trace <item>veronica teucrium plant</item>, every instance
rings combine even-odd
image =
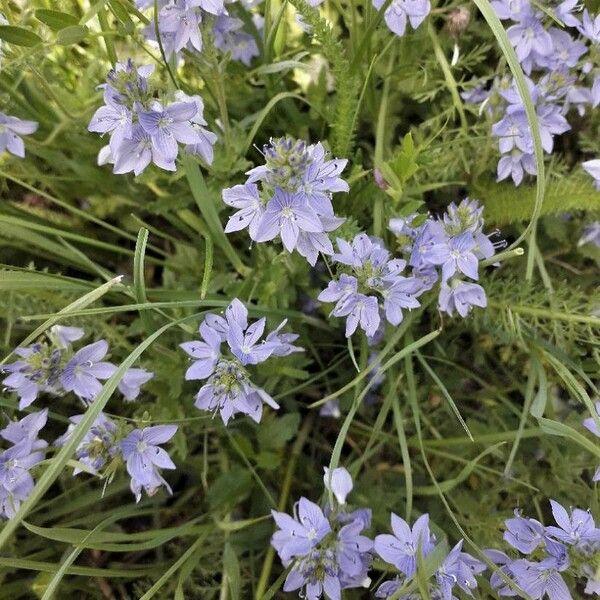
[[[0,3],[0,598],[52,600],[286,600],[501,600],[578,600],[600,596],[600,410],[598,337],[600,330],[600,5],[597,0],[110,0],[106,2],[24,0]]]

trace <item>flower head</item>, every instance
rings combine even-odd
[[[160,473],[160,469],[175,469],[176,467],[165,450],[159,446],[170,440],[176,433],[178,427],[171,425],[163,425],[134,430],[120,442],[120,447],[127,466],[127,470],[131,478],[131,489],[138,502],[141,498],[141,490],[144,489],[151,497],[163,484],[171,494],[171,489]]]
[[[0,112],[0,154],[6,151],[20,158],[25,157],[25,150],[24,143],[21,136],[29,135],[37,131],[38,123],[33,121],[23,120],[13,116]]]

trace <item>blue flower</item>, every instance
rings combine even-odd
[[[99,476],[101,471],[106,464],[116,456],[119,451],[117,439],[119,428],[108,416],[101,412],[87,431],[75,450],[75,455],[78,461],[87,467],[90,472]],[[56,446],[62,446],[67,442],[75,428],[85,415],[81,414],[69,418],[70,423],[66,432],[55,441]],[[75,467],[73,473],[74,477],[83,471],[79,467]]]
[[[300,232],[320,233],[324,230],[319,217],[302,194],[293,194],[277,189],[274,195],[267,205],[256,230],[256,242],[269,241],[280,235],[282,243],[288,252],[292,252],[296,246]]]
[[[405,35],[407,23],[410,23],[413,29],[417,29],[429,14],[431,10],[431,4],[429,0],[393,0],[387,9],[384,16],[385,21],[390,30],[398,36]],[[373,6],[379,10],[384,5],[384,0],[373,0]]]
[[[14,116],[10,116],[0,112],[0,154],[6,151],[22,159],[25,155],[25,150],[24,143],[20,136],[29,135],[38,130],[38,123],[34,121],[23,120]]]
[[[153,151],[159,155],[166,161],[174,160],[178,153],[178,147],[177,142],[188,144],[200,143],[200,139],[191,124],[191,119],[196,116],[198,109],[195,102],[175,102],[164,108],[157,103],[150,111],[140,111],[139,116],[139,121],[145,132],[151,136]]]
[[[325,512],[316,504],[303,497],[295,506],[293,517],[281,512],[271,511],[278,529],[270,540],[285,567],[291,567],[283,587],[284,591],[303,590],[299,593],[304,599],[317,600],[324,595],[330,600],[341,600],[341,589],[367,587],[371,583],[368,574],[373,544],[370,539],[362,535],[362,530],[370,525],[370,514],[365,518],[362,510],[349,513],[344,511],[346,496],[352,486],[351,478],[345,469],[339,468],[331,474],[332,491],[343,501],[333,510],[329,506]],[[326,471],[324,482],[328,487],[329,477]]]
[[[429,514],[424,514],[415,521],[412,529],[405,520],[393,513],[391,513],[391,524],[394,535],[384,534],[376,536],[374,543],[374,549],[381,558],[388,563],[393,565],[407,577],[412,577],[416,571],[417,565],[417,554],[420,550],[424,558],[434,549],[435,538],[431,533],[429,527]]]
[[[60,377],[60,381],[65,391],[72,391],[85,402],[92,402],[103,387],[100,381],[110,378],[116,370],[116,366],[109,362],[102,361],[108,351],[108,344],[105,340],[101,340],[84,347],[77,351],[66,365]]]
[[[160,469],[175,469],[176,467],[165,450],[159,446],[165,443],[173,437],[177,430],[177,426],[171,425],[163,425],[134,430],[120,442],[120,447],[127,466],[127,470],[131,478],[131,489],[139,503],[142,489],[151,497],[163,484],[171,494],[170,487],[160,474]]]
[[[235,414],[244,414],[259,422],[261,418],[264,402],[275,409],[279,408],[278,404],[262,389],[252,384],[245,366],[260,364],[272,356],[284,356],[304,350],[291,344],[298,338],[296,334],[280,333],[287,321],[282,322],[276,329],[261,340],[265,330],[266,321],[264,317],[249,325],[248,310],[238,299],[234,299],[225,310],[225,318],[214,314],[207,314],[199,330],[204,341],[194,342],[187,342],[180,345],[185,352],[195,360],[186,373],[186,379],[209,379],[196,395],[195,406],[199,409],[219,414],[226,425]],[[229,356],[224,355],[220,348],[223,342],[227,343]]]
[[[439,298],[439,306],[440,310],[447,313],[451,316],[456,312],[464,318],[468,315],[473,307],[477,306],[484,309],[487,305],[487,300],[485,291],[480,285],[453,278],[448,283],[441,286]]]

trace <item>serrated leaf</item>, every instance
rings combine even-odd
[[[258,440],[261,450],[274,450],[282,448],[286,443],[294,437],[298,430],[300,422],[300,415],[297,413],[290,413],[279,417],[275,417],[269,421],[264,422],[258,432]]]
[[[475,185],[470,192],[471,196],[480,200],[485,207],[485,215],[486,223],[502,226],[513,223],[529,221],[534,208],[536,191],[536,187],[524,185],[516,188],[513,184],[499,184],[491,182],[485,185]],[[600,193],[595,189],[592,178],[578,171],[568,176],[554,180],[547,187],[540,215],[558,214],[576,210],[596,211],[600,210]]]
[[[57,36],[57,42],[62,45],[67,46],[76,44],[82,41],[87,36],[89,29],[85,26],[75,25],[77,26],[71,26],[61,30]]]
[[[68,27],[78,25],[78,19],[72,15],[59,11],[47,9],[39,9],[35,11],[35,17],[53,30],[58,31]]]
[[[43,42],[42,38],[32,31],[28,29],[20,27],[8,25],[0,25],[0,39],[12,44],[25,47],[33,47]]]

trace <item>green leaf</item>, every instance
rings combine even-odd
[[[262,450],[279,449],[285,446],[285,444],[295,436],[298,430],[300,422],[300,415],[297,413],[289,413],[279,417],[276,416],[268,421],[264,421],[258,432],[258,441]]]
[[[239,600],[242,586],[241,582],[240,567],[239,561],[236,554],[231,545],[228,542],[225,546],[223,556],[223,572],[226,579],[229,590],[229,596],[230,600]]]
[[[249,494],[252,487],[252,476],[247,470],[237,467],[227,472],[223,473],[213,482],[208,491],[207,497],[211,510],[219,509],[220,510],[235,506],[239,501]]]
[[[45,9],[39,9],[35,11],[35,17],[53,30],[58,31],[68,27],[78,25],[78,19],[72,15],[60,11]]]
[[[32,31],[28,29],[20,27],[7,25],[0,25],[0,39],[14,45],[26,47],[33,47],[43,42],[42,38]]]
[[[593,454],[598,458],[600,458],[600,445],[591,441],[576,430],[566,424],[544,418],[538,419],[540,426],[545,433],[556,436],[569,438],[570,439]]]
[[[61,30],[57,36],[57,42],[62,45],[67,46],[76,44],[84,40],[87,35],[89,31],[86,26],[74,25]]]
[[[516,188],[511,184],[499,184],[491,182],[485,185],[475,184],[470,192],[472,196],[478,198],[485,207],[485,215],[486,223],[501,226],[529,220],[534,209],[536,200],[536,188],[532,186],[521,186]],[[592,178],[581,172],[576,172],[552,181],[552,185],[548,186],[540,214],[544,215],[559,214],[577,210],[596,211],[600,210],[600,193],[594,187]]]

